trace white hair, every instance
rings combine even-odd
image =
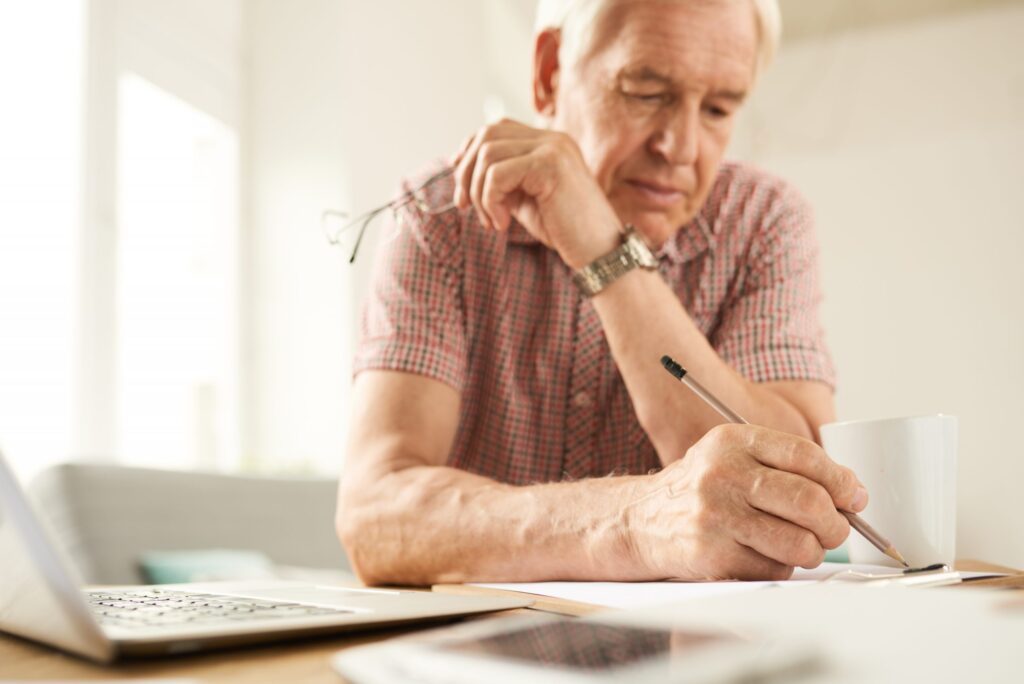
[[[562,69],[568,69],[575,66],[588,45],[587,39],[599,16],[610,4],[612,0],[538,0],[535,24],[535,34],[551,29],[560,30],[559,62]],[[781,34],[781,14],[777,0],[746,0],[753,5],[759,33],[756,73],[763,71],[771,62],[777,49]]]

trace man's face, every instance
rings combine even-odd
[[[754,75],[758,36],[752,4],[744,0],[692,0],[688,2],[625,0],[610,7],[597,23],[591,44],[575,68],[560,72],[555,97],[552,127],[574,136],[588,165],[622,221],[633,224],[656,248],[694,217],[706,199],[734,125],[735,114],[751,86]]]

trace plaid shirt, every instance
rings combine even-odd
[[[473,210],[444,209],[453,195],[453,179],[446,176],[426,188],[420,201],[401,211],[380,251],[371,294],[363,312],[361,338],[354,364],[354,374],[369,369],[399,370],[429,376],[454,387],[461,395],[459,426],[447,464],[507,483],[522,484],[616,474],[651,472],[661,467],[656,451],[640,425],[592,303],[579,292],[562,260],[515,223],[505,235],[482,228]],[[722,359],[752,381],[809,380],[834,385],[834,372],[816,313],[820,299],[817,270],[817,247],[807,204],[788,185],[748,166],[725,162],[701,212],[659,249],[660,272]]]

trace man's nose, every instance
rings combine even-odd
[[[665,122],[663,126],[652,136],[651,145],[652,151],[666,160],[669,164],[679,166],[691,166],[696,163],[699,147],[699,111],[691,111],[691,107],[684,107]]]

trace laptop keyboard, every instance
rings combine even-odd
[[[250,599],[220,595],[157,589],[132,591],[94,591],[84,592],[87,601],[101,625],[129,628],[134,627],[171,627],[230,623],[240,621],[282,618],[300,618],[311,616],[353,613],[351,610],[313,606],[295,603]]]

